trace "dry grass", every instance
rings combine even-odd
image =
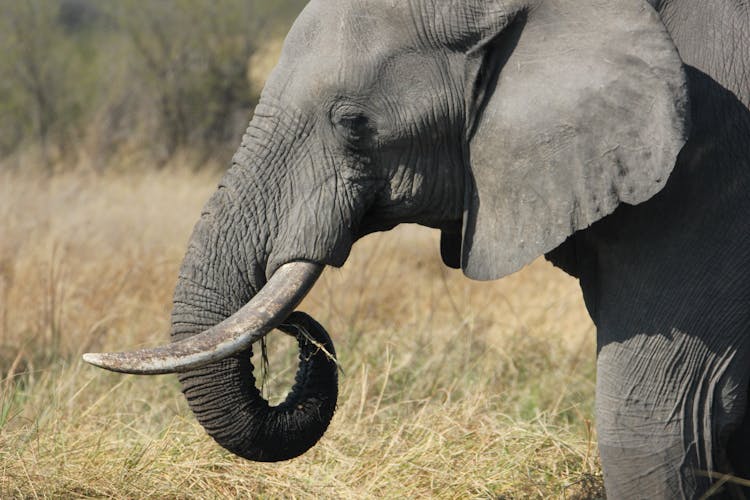
[[[594,336],[575,281],[540,260],[517,275],[492,283],[474,283],[441,266],[435,232],[409,226],[359,242],[344,269],[327,271],[303,307],[326,326],[335,340],[343,370],[338,411],[323,441],[301,458],[282,464],[254,464],[232,457],[207,438],[188,410],[173,376],[142,378],[107,373],[81,364],[81,352],[153,344],[166,340],[172,288],[187,236],[217,178],[212,175],[166,172],[143,174],[66,174],[47,179],[0,173],[0,497],[220,498],[224,497],[441,498],[593,498],[603,495],[591,422],[594,372]],[[284,335],[273,334],[269,342],[272,352],[270,389],[279,398],[292,377],[294,353]]]

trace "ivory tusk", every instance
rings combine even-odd
[[[231,316],[208,330],[189,338],[159,347],[113,353],[85,353],[82,358],[88,363],[111,371],[135,374],[159,374],[184,372],[223,359],[246,349],[282,323],[302,300],[312,287],[325,266],[308,262],[291,262],[280,267],[257,294],[244,306]]]

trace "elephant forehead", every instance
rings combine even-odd
[[[313,0],[303,11],[294,24],[285,41],[282,57],[285,66],[296,67],[303,70],[308,74],[335,75],[350,69],[376,67],[386,59],[410,45],[412,40],[413,23],[403,15],[409,13],[408,4],[389,0],[329,1],[317,1]]]

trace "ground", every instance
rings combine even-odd
[[[593,422],[595,348],[594,329],[585,312],[576,281],[540,260],[517,274],[493,283],[474,283],[440,263],[437,233],[410,225],[369,237],[357,244],[342,270],[328,269],[301,308],[324,324],[335,341],[341,367],[339,406],[329,430],[318,445],[302,457],[282,464],[254,464],[234,457],[213,443],[193,419],[173,375],[145,378],[108,373],[80,362],[81,352],[161,344],[167,339],[171,293],[189,232],[219,177],[216,173],[189,173],[165,167],[161,172],[100,174],[87,171],[44,177],[20,173],[0,173],[0,497],[227,498],[425,498],[597,498],[603,495]],[[285,336],[274,332],[269,339],[270,371],[266,386],[274,402],[290,387],[296,353]]]

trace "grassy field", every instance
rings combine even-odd
[[[218,175],[177,173],[168,169],[159,173],[99,175],[82,172],[46,178],[0,173],[0,498],[104,497],[125,498],[399,498],[594,498],[603,496],[592,419],[595,361],[594,330],[585,312],[576,282],[541,260],[498,283],[476,283],[441,265],[436,232],[409,226],[359,241],[344,269],[328,269],[302,307],[326,326],[336,343],[342,370],[338,411],[327,434],[315,448],[298,459],[279,464],[255,464],[235,458],[213,443],[193,419],[173,376],[142,378],[108,373],[81,363],[82,351],[153,345],[166,341],[172,289],[189,232]],[[290,341],[275,332],[268,341],[271,352],[270,397],[278,400],[290,386],[296,354]]]

